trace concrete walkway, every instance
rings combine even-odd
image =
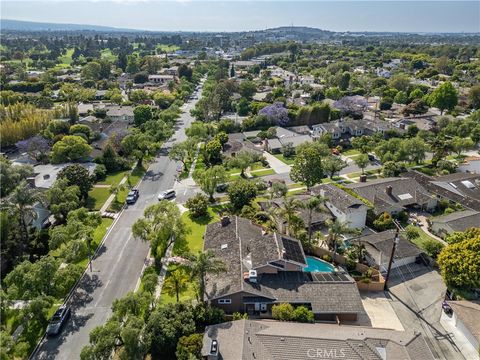
[[[291,166],[286,164],[271,154],[265,151],[264,150],[263,155],[269,164],[271,169],[272,168],[275,172],[275,173],[280,174],[290,173],[291,167]]]
[[[424,215],[417,215],[417,218],[420,222],[420,226],[423,231],[428,235],[436,240],[440,242],[444,245],[448,245],[448,243],[441,238],[430,232],[428,226],[427,217]]]
[[[107,200],[103,205],[100,210],[100,213],[103,214],[107,212],[107,210],[115,198],[115,194],[111,194]],[[127,176],[126,176],[120,181],[118,186],[120,186],[127,182]]]

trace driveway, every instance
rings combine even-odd
[[[286,164],[280,160],[278,159],[273,155],[268,152],[264,151],[263,154],[271,168],[278,174],[286,174],[290,173],[291,167],[291,166]]]
[[[436,359],[455,360],[464,360],[465,358],[452,340],[448,332],[444,329],[440,323],[440,319],[442,311],[441,306],[445,296],[446,288],[440,275],[435,270],[420,264],[414,264],[394,269],[390,278],[388,291],[386,294],[391,298],[391,304],[404,328],[421,332]]]
[[[391,305],[391,300],[387,298],[383,292],[361,292],[362,303],[369,319],[370,324],[364,324],[367,326],[378,328],[390,329],[400,331],[404,331],[404,328],[397,315]],[[359,318],[359,325],[364,325]]]

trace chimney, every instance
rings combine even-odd
[[[257,283],[257,277],[258,279],[257,272],[256,270],[250,270],[248,274],[248,278],[250,283]]]
[[[221,219],[221,223],[222,227],[224,227],[230,224],[230,218],[227,216],[223,216]]]
[[[393,189],[391,185],[388,185],[385,189],[385,191],[387,195],[392,196],[392,193]]]
[[[33,188],[37,187],[36,186],[35,183],[35,177],[30,177],[26,178],[26,180],[27,184]]]

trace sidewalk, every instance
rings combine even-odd
[[[275,172],[275,173],[280,174],[290,173],[291,167],[291,166],[286,164],[271,154],[265,151],[264,150],[263,155],[269,164],[271,169],[272,168]]]
[[[103,215],[107,213],[107,210],[115,198],[115,194],[111,194],[107,200],[103,205],[100,210],[100,213]],[[126,176],[120,181],[118,186],[120,186],[127,182],[127,176]]]

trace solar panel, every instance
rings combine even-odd
[[[299,263],[306,264],[306,260],[303,253],[300,243],[298,241],[282,237],[282,241],[284,250],[284,257],[285,259],[294,261]]]

